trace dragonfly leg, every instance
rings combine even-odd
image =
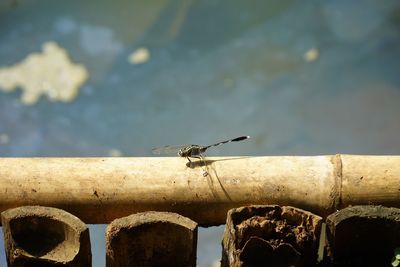
[[[201,161],[202,161],[204,166],[203,173],[203,177],[209,176],[208,175],[208,174],[206,162],[204,157],[201,153],[199,156],[199,157]]]
[[[205,168],[206,168],[206,162],[204,156],[202,154],[198,154],[196,155],[192,155],[188,157],[185,158],[187,158],[189,162],[188,161],[187,166],[191,166],[193,162],[189,159],[192,158],[199,159],[200,163],[200,167],[201,165],[203,170],[203,175],[204,177],[208,175],[208,173]]]
[[[200,155],[193,155],[190,157],[202,160],[204,158]]]
[[[208,173],[206,169],[204,168],[207,168],[206,162],[204,156],[201,154],[197,154],[199,155],[193,155],[192,158],[196,158],[200,160],[203,170],[203,175],[204,177],[208,175]]]

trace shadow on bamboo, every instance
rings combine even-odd
[[[191,161],[186,164],[186,166],[190,168],[203,167],[205,168],[203,176],[206,177],[208,185],[215,199],[221,200],[216,189],[214,186],[214,183],[213,178],[215,177],[225,197],[229,202],[233,202],[233,201],[220,179],[216,170],[213,166],[213,163],[217,162],[233,160],[237,160],[242,159],[249,158],[251,157],[241,157],[227,158],[215,160],[206,159],[202,157],[200,160],[196,161]]]

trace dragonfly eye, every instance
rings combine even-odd
[[[178,155],[181,156],[182,156],[182,150],[181,148],[178,152]]]

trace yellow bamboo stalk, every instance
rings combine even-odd
[[[355,204],[377,204],[400,207],[400,156],[380,156],[328,155],[323,156],[243,157],[223,157],[207,158],[207,166],[187,166],[185,159],[176,157],[168,158],[30,158],[0,158],[0,211],[24,205],[40,205],[61,208],[77,216],[87,223],[108,223],[114,219],[143,211],[165,211],[176,212],[197,221],[201,225],[216,225],[225,223],[226,213],[230,208],[253,204],[268,204],[289,205],[308,210],[324,217],[336,209]]]

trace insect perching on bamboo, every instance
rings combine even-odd
[[[186,157],[191,164],[191,162],[190,158],[197,158],[203,160],[203,153],[205,153],[208,148],[218,146],[225,143],[242,141],[250,138],[250,136],[242,136],[235,138],[220,142],[210,145],[205,146],[199,145],[190,144],[190,145],[169,146],[165,146],[160,148],[156,148],[151,151],[155,154],[160,154],[167,153],[173,150],[175,154],[178,150],[177,155],[181,157]]]

